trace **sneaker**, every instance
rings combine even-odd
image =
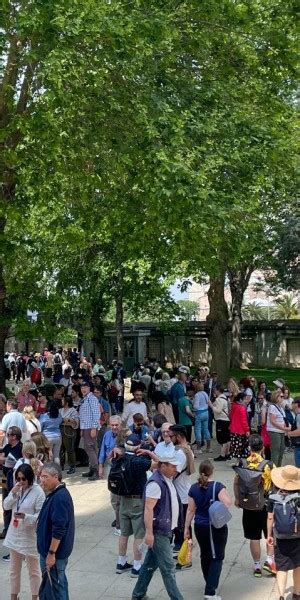
[[[93,474],[93,470],[91,469],[87,472],[82,473],[82,477],[87,478],[91,477]]]
[[[5,539],[6,535],[6,531],[4,529],[0,534],[0,539]]]
[[[5,562],[10,562],[10,554],[9,554],[2,556],[2,560]]]
[[[226,457],[224,457],[220,455],[219,457],[212,459],[216,462],[226,461],[227,460]]]
[[[67,470],[66,474],[71,475],[69,474],[74,474],[76,471],[75,467],[71,466],[73,467],[71,467]]]
[[[117,574],[121,574],[130,570],[130,572],[133,568],[133,565],[126,562],[125,565],[122,565],[118,563],[116,566],[116,572]]]
[[[181,565],[180,563],[176,563],[175,570],[177,571],[186,570],[192,568],[192,563],[189,563],[185,565]]]
[[[176,546],[174,546],[172,552],[173,552],[173,556],[177,556],[180,550],[180,547]]]
[[[254,577],[259,578],[263,577],[262,576],[262,572],[261,568],[255,568],[253,572],[254,576]]]
[[[131,599],[132,600],[149,600],[149,597],[147,595],[141,596],[143,597],[139,596],[133,595]]]
[[[217,595],[212,595],[214,596],[209,595],[205,595],[204,598],[204,600],[222,600],[221,596]]]
[[[99,479],[99,475],[97,471],[93,471],[92,475],[88,477],[88,481],[98,481]]]
[[[265,561],[263,565],[263,570],[273,575],[276,575],[277,571],[276,566],[274,561],[272,561],[272,563],[267,562],[269,561]]]
[[[139,577],[140,569],[135,569],[134,566],[131,570],[130,577],[133,578],[137,578]]]
[[[225,458],[227,459],[225,460],[231,460],[231,455],[229,454],[228,455],[227,454]]]
[[[117,528],[115,528],[113,532],[114,535],[119,537],[120,535],[121,537],[121,530]]]

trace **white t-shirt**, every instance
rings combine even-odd
[[[177,467],[177,471],[178,473],[173,480],[174,485],[176,489],[180,499],[183,504],[188,504],[188,493],[191,486],[191,476],[187,474],[186,470],[187,462],[186,456],[183,450],[179,448],[176,452],[176,457],[180,460],[180,464]]]
[[[268,408],[267,417],[267,424],[266,428],[268,432],[269,431],[279,433],[283,433],[282,429],[280,429],[274,425],[270,422],[270,415],[274,415],[276,418],[276,423],[280,426],[284,426],[285,424],[284,418],[285,416],[285,412],[283,408],[277,405],[271,404],[270,404]]]
[[[22,433],[26,434],[27,430],[26,423],[26,421],[23,415],[17,410],[11,410],[11,411],[5,414],[0,424],[0,430],[7,432],[10,427],[15,426],[19,427],[20,428]]]
[[[124,410],[122,417],[122,421],[126,423],[129,426],[133,424],[133,415],[137,413],[138,413],[142,414],[144,419],[147,420],[147,411],[146,404],[143,402],[139,402],[131,401],[133,402],[128,402],[125,407]]]
[[[175,487],[171,479],[167,478],[168,477],[163,476],[164,481],[167,483],[170,492],[171,500],[171,508],[172,514],[171,529],[173,530],[177,527],[179,514],[179,508],[177,496]],[[161,489],[159,485],[154,481],[152,481],[146,485],[146,498],[159,499],[161,498]]]
[[[33,420],[27,420],[26,418],[26,433],[23,433],[22,437],[22,441],[23,443],[26,441],[31,440],[31,437],[32,433],[41,432],[41,425],[38,419],[36,418],[31,419]]]
[[[294,398],[290,397],[286,399],[283,399],[283,407],[286,411],[286,409],[291,410],[292,410],[293,399]]]

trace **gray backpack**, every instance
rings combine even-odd
[[[257,511],[261,511],[264,507],[266,502],[262,476],[265,466],[270,463],[266,460],[263,460],[256,469],[249,468],[247,461],[243,458],[240,466],[233,466],[233,469],[239,478],[239,506],[243,509]]]
[[[215,560],[216,555],[215,550],[212,527],[219,529],[227,524],[231,520],[232,516],[229,510],[223,502],[219,501],[216,497],[216,482],[213,482],[213,488],[212,499],[210,500],[209,515],[210,539],[212,555]]]
[[[273,514],[275,534],[278,539],[300,539],[300,495],[299,491],[294,493],[286,494],[278,493],[270,495],[268,498],[274,502]]]
[[[231,520],[232,516],[229,510],[223,502],[219,501],[216,497],[215,491],[216,487],[216,482],[214,482],[213,487],[213,494],[212,498],[210,502],[209,513],[209,517],[210,525],[218,529],[225,525]]]

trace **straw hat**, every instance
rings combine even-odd
[[[295,491],[300,490],[300,469],[295,467],[296,466],[288,465],[283,467],[273,468],[271,471],[271,477],[272,481],[278,489],[290,491]]]

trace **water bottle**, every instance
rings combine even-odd
[[[149,547],[146,543],[142,542],[138,547],[138,549],[141,553],[144,557]]]

